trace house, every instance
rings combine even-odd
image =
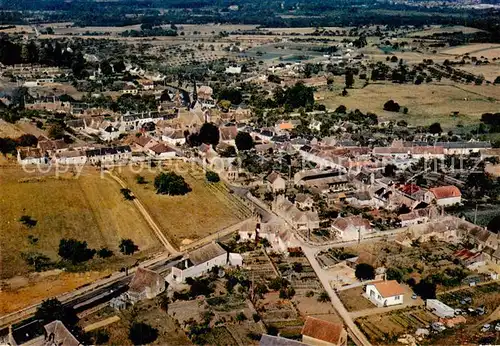
[[[301,211],[283,195],[279,194],[275,199],[273,205],[273,210],[279,215],[290,223],[294,229],[309,232],[316,229],[319,229],[319,224],[320,222],[318,214],[316,211]]]
[[[401,227],[406,227],[419,224],[426,223],[430,220],[431,216],[431,212],[430,209],[416,209],[408,213],[399,215],[399,218],[401,223]]]
[[[358,215],[359,216],[340,217],[336,219],[331,225],[332,231],[337,233],[338,238],[344,241],[354,240],[362,238],[366,234],[373,232],[373,229],[369,221]]]
[[[299,193],[301,194],[297,194],[295,198],[295,203],[298,208],[303,210],[308,209],[312,209],[313,207],[314,201],[312,197],[308,194]]]
[[[48,157],[45,156],[41,149],[37,148],[25,147],[21,147],[17,149],[17,160],[19,164],[24,165],[32,165],[47,164],[49,161]]]
[[[162,143],[159,143],[149,149],[149,153],[155,157],[155,158],[162,159],[167,159],[172,158],[176,156],[176,151],[173,149],[167,146]]]
[[[60,140],[42,140],[38,142],[37,147],[41,149],[44,154],[48,153],[49,155],[53,155],[53,154],[62,152],[68,149],[69,145],[65,143],[63,139],[58,139]]]
[[[275,336],[264,334],[262,334],[259,344],[259,346],[305,346],[307,345],[303,343],[296,340],[290,339],[285,338],[280,336]]]
[[[439,317],[444,318],[451,318],[455,316],[455,310],[451,307],[447,305],[436,299],[427,299],[426,302],[426,308],[432,312],[434,314]]]
[[[153,90],[154,88],[154,82],[148,79],[142,79],[138,80],[139,86],[140,84],[143,90]]]
[[[455,186],[449,185],[451,186],[443,186],[439,187],[431,188],[425,193],[424,198],[424,202],[430,204],[434,201],[436,201],[436,204],[440,206],[448,206],[457,204],[461,203],[461,193],[459,189]]]
[[[179,146],[185,144],[186,140],[186,138],[182,129],[166,129],[163,131],[162,138],[161,136],[162,140],[163,141],[170,145],[175,146]]]
[[[172,268],[172,278],[179,282],[184,282],[187,278],[194,277],[198,277],[203,275],[210,271],[214,266],[225,266],[229,263],[231,265],[240,265],[242,261],[241,255],[235,254],[230,254],[217,243],[213,242],[191,252],[186,255],[181,262]]]
[[[124,94],[136,95],[138,94],[138,90],[134,84],[129,82],[123,88],[121,92]]]
[[[139,267],[136,271],[127,291],[126,295],[131,302],[135,303],[141,300],[147,299],[151,299],[155,297],[161,293],[165,291],[165,279],[159,274],[147,268]]]
[[[57,164],[62,165],[83,165],[85,164],[87,160],[87,156],[86,156],[84,151],[76,150],[67,150],[69,151],[65,151],[55,154],[54,159]]]
[[[85,153],[87,157],[88,162],[95,165],[99,165],[112,164],[126,162],[130,161],[132,157],[132,152],[130,146],[119,146],[117,147],[105,147],[96,149],[88,150]]]
[[[366,294],[370,301],[379,307],[383,307],[396,305],[403,304],[403,297],[406,290],[395,280],[390,280],[366,285]]]
[[[152,147],[158,144],[158,141],[147,135],[142,135],[138,136],[134,136],[133,140],[132,149],[140,151],[148,150]]]
[[[302,336],[302,341],[304,344],[318,346],[347,346],[347,332],[342,324],[327,321],[308,316],[303,327],[301,332]]]
[[[286,187],[286,181],[282,176],[281,174],[275,171],[274,171],[268,175],[266,179],[268,187],[268,190],[272,191],[274,193],[285,191]]]
[[[55,345],[60,346],[77,346],[82,345],[69,330],[65,326],[60,320],[56,320],[44,326],[45,332],[44,340],[42,344],[49,346]]]
[[[234,146],[235,144],[235,139],[238,133],[238,130],[236,126],[232,125],[233,126],[227,126],[221,127],[219,128],[220,140],[223,143]]]

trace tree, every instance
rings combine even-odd
[[[201,143],[209,144],[214,146],[215,147],[219,143],[220,135],[218,127],[211,123],[204,123],[200,129],[199,133],[198,134],[198,141]]]
[[[393,164],[389,164],[385,166],[384,171],[384,176],[389,177],[394,177],[396,173],[397,167]]]
[[[237,155],[236,148],[233,146],[231,145],[226,148],[226,149],[219,151],[219,155],[222,157],[236,157]]]
[[[494,233],[500,233],[500,215],[496,215],[498,216],[493,217],[493,219],[488,223],[487,228],[490,231]]]
[[[137,175],[136,178],[137,185],[138,184],[147,184],[147,183],[146,179],[142,176],[141,175]]]
[[[131,190],[127,188],[123,188],[119,190],[122,194],[124,196],[125,200],[129,200],[129,201],[134,199],[135,198],[132,194]]]
[[[354,84],[354,76],[353,72],[349,69],[347,71],[346,69],[345,80],[345,84],[346,88],[352,88],[352,87]]]
[[[330,301],[330,297],[326,291],[322,291],[318,296],[317,300],[320,302],[326,302]]]
[[[43,322],[40,324],[44,325],[56,320],[60,320],[67,328],[71,330],[75,327],[78,322],[78,317],[77,317],[74,309],[70,307],[65,307],[59,300],[54,298],[43,301],[36,311],[34,316],[36,320]]]
[[[235,143],[238,150],[242,150],[243,151],[252,149],[254,146],[254,142],[252,136],[247,132],[238,132],[235,138]]]
[[[19,137],[18,137],[16,141],[20,147],[21,146],[32,147],[37,145],[38,141],[37,137],[31,134],[24,134]]]
[[[436,297],[436,284],[431,281],[427,278],[425,278],[413,287],[414,292],[418,295],[424,300],[429,299],[435,299]]]
[[[64,137],[65,133],[65,131],[62,125],[58,124],[54,124],[49,128],[48,135],[51,139],[61,139]]]
[[[360,280],[371,280],[375,278],[375,271],[374,267],[368,264],[364,263],[361,263],[356,266],[355,271],[355,276]]]
[[[243,99],[243,97],[241,91],[237,89],[231,88],[227,88],[220,91],[218,97],[219,101],[221,100],[225,100],[230,101],[232,105],[233,104],[237,105],[241,103]]]
[[[242,322],[246,320],[247,320],[247,319],[246,315],[242,312],[239,312],[236,316],[235,318],[237,322]]]
[[[493,83],[496,85],[496,84],[500,84],[500,76],[497,76],[494,81]]]
[[[131,255],[140,249],[139,248],[131,239],[122,239],[119,245],[120,252],[125,255]]]
[[[163,173],[163,172],[155,177],[154,184],[157,194],[165,194],[173,196],[180,195],[184,195],[191,191],[190,187],[185,181],[183,177],[173,172],[169,172]]]
[[[429,126],[429,130],[428,131],[433,134],[439,134],[443,132],[441,127],[440,123],[436,122]]]
[[[216,183],[220,181],[220,179],[219,175],[215,172],[211,171],[207,171],[206,173],[206,177],[207,181],[212,183]]]
[[[60,241],[58,253],[63,259],[71,261],[73,265],[74,264],[85,262],[93,258],[96,252],[96,250],[88,248],[87,241],[79,241],[71,238],[69,239],[61,239]]]
[[[387,280],[395,280],[401,283],[403,279],[403,273],[399,268],[391,267],[389,268],[388,268],[386,272]]]
[[[108,258],[112,256],[113,256],[113,252],[107,248],[105,247],[97,251],[97,253],[98,257],[103,258]]]
[[[106,76],[112,75],[113,72],[113,68],[109,62],[110,61],[105,60],[103,61],[102,61],[100,65],[101,73]]]
[[[131,326],[129,330],[129,338],[133,343],[135,345],[142,345],[149,344],[155,341],[158,337],[158,330],[145,323],[141,322],[134,322]]]
[[[394,112],[399,112],[400,108],[400,105],[394,101],[392,100],[388,100],[384,105],[383,109],[387,111]]]

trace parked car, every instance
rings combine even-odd
[[[490,330],[491,326],[490,324],[486,324],[481,328],[481,332],[486,332]]]
[[[444,323],[438,322],[433,322],[431,325],[432,329],[437,332],[441,332],[445,330],[447,328],[442,324]]]
[[[497,323],[495,327],[495,331],[500,331],[500,323]]]
[[[460,299],[460,304],[462,305],[471,304],[472,302],[472,298],[470,297],[467,297],[463,298],[461,301]]]
[[[414,294],[410,297],[415,300],[416,298],[417,300],[417,296],[418,295]]]
[[[484,306],[481,306],[476,309],[476,313],[481,316],[482,314],[483,316],[486,312],[486,310]]]
[[[463,310],[459,309],[455,309],[454,313],[456,314],[454,315],[461,315],[465,313]]]

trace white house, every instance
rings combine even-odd
[[[163,132],[161,139],[165,142],[169,144],[174,146],[178,146],[183,145],[186,141],[186,139],[184,133],[182,129],[165,129]]]
[[[132,156],[132,152],[130,146],[120,146],[118,147],[108,147],[90,150],[86,151],[87,160],[92,164],[113,164],[123,162],[127,162],[131,160]]]
[[[332,230],[337,234],[337,239],[342,239],[343,241],[356,240],[362,237],[366,234],[373,232],[373,229],[369,221],[360,216],[351,216],[347,217],[342,217],[335,219],[331,226]]]
[[[383,307],[403,304],[403,298],[405,291],[403,287],[395,280],[390,280],[366,285],[366,295],[373,303],[379,307]]]
[[[149,149],[149,153],[156,158],[161,159],[166,159],[173,158],[176,156],[176,152],[174,149],[170,148],[162,143],[160,143],[150,148]]]
[[[242,261],[241,255],[237,254],[230,254],[218,244],[214,242],[206,245],[187,254],[181,262],[172,268],[172,277],[178,282],[184,282],[187,278],[194,277],[198,277],[203,275],[210,271],[213,267],[218,266],[224,267],[228,264],[233,265],[241,265]]]
[[[55,155],[54,159],[57,164],[62,165],[83,165],[87,162],[87,157],[83,151],[75,150],[70,150],[68,151],[62,152],[55,154]]]
[[[19,164],[24,165],[29,165],[48,164],[48,158],[44,154],[40,148],[21,147],[23,148],[18,148],[17,153],[17,159]]]
[[[266,179],[268,184],[268,189],[275,193],[280,191],[284,191],[286,188],[286,181],[282,176],[281,174],[275,171],[271,172]]]
[[[459,189],[455,186],[449,185],[451,186],[443,186],[434,188],[430,188],[424,195],[424,201],[429,204],[436,200],[436,205],[443,206],[448,206],[461,203],[461,193]]]

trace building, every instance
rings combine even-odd
[[[347,345],[347,333],[343,325],[344,324],[330,322],[308,316],[303,327],[301,332],[302,336],[302,341],[304,344],[318,346],[343,346]]]
[[[167,146],[162,143],[159,143],[149,149],[149,153],[155,157],[156,158],[161,159],[165,159],[174,158],[176,155],[176,151],[173,149]]]
[[[82,345],[74,336],[64,325],[61,321],[56,320],[44,326],[45,332],[44,340],[43,345],[52,346],[77,346]]]
[[[341,239],[345,241],[354,240],[361,238],[365,235],[374,231],[369,221],[360,216],[350,216],[348,217],[342,217],[335,219],[331,226],[332,230],[337,233],[337,238]]]
[[[267,183],[268,189],[274,193],[285,191],[286,187],[286,181],[282,176],[281,174],[275,171],[274,171],[268,175],[266,179]]]
[[[17,160],[19,164],[24,165],[32,165],[47,164],[49,161],[48,157],[45,156],[41,149],[37,148],[23,147],[17,148]]]
[[[165,291],[165,279],[159,274],[151,270],[141,267],[139,267],[136,271],[134,276],[129,286],[129,289],[126,294],[129,300],[133,303],[146,299],[151,299],[155,297],[161,293]]]
[[[60,165],[83,165],[87,162],[87,157],[83,151],[77,150],[67,150],[69,151],[65,151],[58,153],[56,153],[54,157],[55,162]]]
[[[403,304],[403,298],[405,291],[403,287],[395,280],[390,280],[366,285],[366,294],[369,300],[379,307],[383,307]]]
[[[107,147],[89,150],[88,149],[85,153],[90,163],[95,165],[99,165],[112,164],[131,161],[132,156],[132,152],[130,146],[120,146],[118,147]]]
[[[308,194],[304,194],[300,193],[301,194],[297,194],[295,198],[295,203],[297,207],[303,210],[308,209],[312,209],[313,207],[314,201],[312,197]]]
[[[231,126],[227,126],[221,127],[219,129],[220,138],[220,142],[230,145],[235,146],[235,139],[238,133],[238,130],[236,126],[232,125]]]
[[[307,345],[303,343],[295,340],[289,339],[279,336],[275,336],[264,334],[262,334],[259,344],[259,346],[305,346]]]
[[[426,302],[426,308],[432,312],[434,314],[439,317],[444,318],[451,318],[455,316],[455,310],[451,307],[447,305],[436,299],[427,299]]]
[[[186,138],[182,129],[165,129],[163,132],[162,136],[162,140],[170,145],[176,146],[180,146],[184,144],[186,142]]]
[[[241,265],[242,259],[240,255],[236,254],[230,254],[217,243],[213,242],[191,252],[186,255],[181,262],[172,268],[172,277],[178,282],[183,282],[188,278],[201,276],[209,272],[214,266],[226,266],[228,263],[232,265]]]
[[[443,186],[439,187],[431,188],[425,193],[424,197],[424,201],[430,205],[434,200],[438,206],[449,206],[461,203],[461,193],[459,189],[455,186],[449,185],[451,186]]]

